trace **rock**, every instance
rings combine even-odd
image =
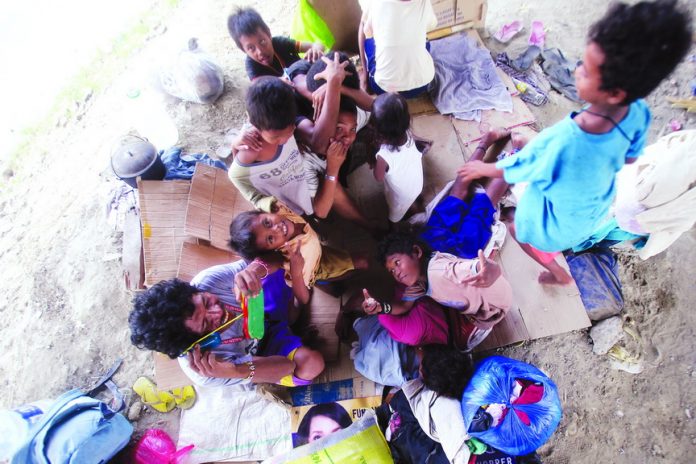
[[[129,421],[137,421],[140,417],[141,413],[143,409],[143,403],[139,401],[134,401],[136,402],[132,403],[128,410],[127,417]]]
[[[593,351],[595,354],[602,355],[606,354],[612,346],[613,346],[624,337],[623,324],[621,317],[615,316],[601,321],[592,327],[590,331],[590,336],[593,341]]]

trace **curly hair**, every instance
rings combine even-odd
[[[335,402],[331,402],[329,403],[322,403],[311,407],[307,412],[300,423],[297,432],[300,444],[304,444],[308,443],[311,423],[313,418],[317,416],[324,416],[329,418],[336,422],[343,430],[352,424],[352,420],[350,416],[343,406]]]
[[[252,8],[240,8],[235,9],[234,13],[228,15],[227,24],[230,35],[238,47],[243,50],[240,40],[241,35],[251,36],[256,33],[259,29],[271,37],[271,32],[268,26],[257,11]]]
[[[600,68],[602,84],[600,88],[605,91],[619,89],[626,92],[625,105],[646,96],[656,88],[663,79],[669,75],[686,54],[689,49],[692,35],[689,15],[679,10],[676,0],[659,0],[654,2],[645,1],[632,5],[621,3],[614,4],[601,19],[592,26],[588,34],[588,40],[597,44],[604,53],[604,61]]]
[[[422,251],[421,262],[422,266],[429,260],[427,259],[431,254],[430,247],[424,242],[417,238],[416,228],[410,231],[391,232],[378,243],[377,250],[377,258],[384,266],[389,256],[395,254],[412,254],[415,246],[419,247]]]
[[[246,95],[246,108],[250,123],[259,130],[283,130],[294,124],[297,113],[297,108],[293,88],[276,77],[268,76],[263,76],[256,79],[249,88]]]
[[[231,221],[229,228],[230,238],[228,242],[229,247],[237,252],[246,260],[252,260],[265,252],[259,249],[256,244],[256,238],[252,231],[253,223],[262,213],[263,211],[253,210],[240,213]]]
[[[136,296],[133,301],[133,308],[128,318],[129,325],[131,332],[131,342],[138,348],[157,351],[165,354],[174,360],[179,355],[200,336],[186,328],[185,321],[194,313],[193,295],[199,291],[189,283],[176,279],[162,281]]]
[[[396,150],[407,142],[410,129],[411,119],[406,99],[401,95],[397,93],[383,93],[375,98],[372,105],[372,111],[370,117],[370,126],[374,129],[377,140],[381,144],[387,145],[391,150]]]
[[[448,398],[461,399],[463,392],[474,372],[474,368],[471,356],[447,345],[438,345],[432,344],[422,346],[423,357],[421,361],[421,373],[423,381],[426,387],[440,395]]]

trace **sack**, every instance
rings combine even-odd
[[[546,442],[554,432],[561,420],[562,410],[556,386],[551,379],[538,369],[530,364],[500,356],[494,356],[486,359],[479,365],[463,394],[461,403],[463,418],[470,435],[497,449],[514,456],[524,455],[533,452]],[[483,405],[500,404],[506,405],[507,411],[499,424],[478,432],[471,432],[470,425],[474,417]],[[522,401],[511,405],[511,398],[516,380],[525,380],[540,384],[544,391],[537,401],[526,404]]]
[[[123,448],[129,441],[133,430],[132,426],[124,416],[118,413],[126,406],[122,395],[110,379],[123,361],[119,359],[88,393],[78,389],[71,390],[58,397],[53,403],[31,427],[25,441],[11,459],[11,464],[84,464],[105,463]],[[108,404],[89,396],[94,394],[105,385],[113,395],[112,401]]]
[[[571,273],[578,287],[581,299],[590,319],[594,321],[602,320],[618,314],[622,311],[624,303],[618,269],[618,264],[615,253],[608,248],[602,248],[596,247],[580,254],[568,253],[566,259]]]
[[[164,431],[160,429],[148,429],[134,447],[133,456],[133,460],[135,464],[177,464],[182,461],[193,448],[195,445],[189,445],[177,451],[176,446],[170,436]]]
[[[224,77],[221,68],[207,55],[198,48],[197,38],[190,38],[187,49],[179,53],[174,60],[160,70],[160,82],[165,92],[182,100],[205,104],[214,103],[224,91]]]

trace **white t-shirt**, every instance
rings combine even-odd
[[[408,141],[396,150],[391,150],[387,145],[382,145],[376,156],[381,157],[389,166],[384,179],[386,200],[389,207],[389,221],[394,222],[399,222],[423,190],[423,183],[422,153],[416,148],[415,140],[409,136]]]
[[[388,92],[406,91],[424,86],[433,80],[435,73],[433,60],[425,46],[427,31],[436,26],[437,22],[430,0],[413,0],[409,1],[391,0],[373,0],[369,6],[368,20],[371,22],[375,44],[375,58],[376,64],[375,81],[381,88]]]

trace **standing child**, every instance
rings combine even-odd
[[[397,93],[386,93],[377,97],[373,104],[370,122],[376,133],[376,142],[381,145],[376,155],[376,163],[374,169],[374,178],[385,183],[385,194],[389,209],[389,220],[393,223],[399,222],[403,218],[422,192],[423,182],[422,154],[417,148],[410,130],[410,116],[405,98]]]
[[[634,5],[619,3],[612,6],[605,16],[591,27],[582,65],[576,69],[575,76],[579,96],[588,103],[587,107],[543,131],[516,155],[499,161],[494,165],[478,161],[467,163],[460,169],[460,174],[469,179],[484,177],[503,177],[509,183],[529,182],[528,186],[519,201],[511,230],[527,253],[549,270],[538,277],[541,283],[567,284],[573,280],[554,259],[558,252],[573,247],[587,238],[606,217],[615,194],[615,174],[627,163],[632,163],[643,151],[651,116],[644,98],[673,70],[689,49],[691,37],[689,16],[679,10],[675,0],[660,0],[655,2],[641,2]]]
[[[239,8],[228,17],[228,30],[239,49],[247,55],[245,66],[249,79],[253,80],[261,76],[270,76],[281,77],[285,76],[287,67],[300,59],[299,53],[306,53],[305,57],[308,61],[312,62],[321,57],[324,51],[324,46],[318,43],[300,42],[284,36],[271,37],[270,29],[257,11],[251,8]]]

